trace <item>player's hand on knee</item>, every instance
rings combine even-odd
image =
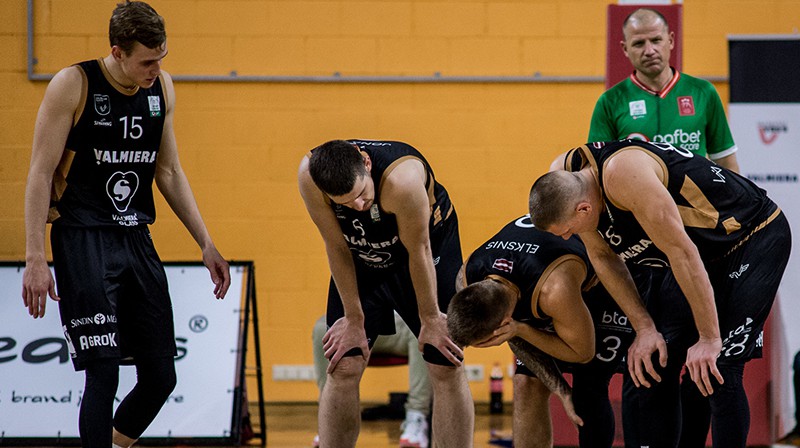
[[[439,312],[435,317],[422,319],[420,332],[418,337],[419,347],[421,353],[425,344],[429,344],[439,350],[454,366],[461,367],[464,355],[462,350],[449,336],[446,321],[446,314]]]
[[[363,359],[366,361],[369,348],[362,319],[359,323],[346,317],[342,317],[335,322],[323,337],[323,348],[325,356],[330,361],[327,369],[327,373],[332,373],[335,369],[338,363],[346,353],[352,349],[356,348],[361,351]]]

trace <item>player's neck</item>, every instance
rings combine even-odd
[[[110,54],[104,58],[103,61],[108,73],[119,86],[126,90],[133,91],[138,87],[137,84],[128,79],[123,72],[119,62],[115,59],[113,55]]]
[[[636,71],[635,75],[638,81],[651,90],[655,92],[661,92],[667,85],[673,77],[673,71],[671,67],[669,67],[653,77],[648,76],[639,71]]]

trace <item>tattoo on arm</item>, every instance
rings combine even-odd
[[[573,394],[570,386],[563,377],[553,358],[520,337],[514,337],[508,341],[508,344],[517,358],[553,393],[561,397],[569,397]]]

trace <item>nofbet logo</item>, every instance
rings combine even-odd
[[[81,350],[85,350],[94,347],[108,346],[109,347],[117,347],[116,334],[117,333],[113,332],[102,335],[80,336],[79,341],[80,346]]]

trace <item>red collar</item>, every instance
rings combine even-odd
[[[675,69],[671,67],[673,75],[666,85],[663,87],[661,91],[655,91],[651,89],[639,81],[635,75],[636,74],[635,70],[630,76],[631,81],[637,86],[643,90],[649,93],[660,97],[661,98],[665,98],[676,84],[680,77],[680,72]]]

